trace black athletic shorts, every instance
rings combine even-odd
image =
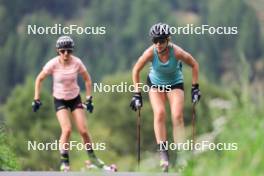
[[[54,97],[54,103],[56,112],[62,109],[71,109],[69,110],[73,111],[78,108],[84,109],[83,108],[82,103],[80,95],[79,94],[76,98],[69,100],[58,99]]]
[[[164,85],[156,85],[152,83],[148,75],[147,80],[147,84],[149,87],[156,88],[163,91],[169,91],[175,89],[180,89],[184,91],[184,83],[177,83],[177,84],[162,86]]]

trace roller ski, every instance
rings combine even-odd
[[[106,165],[104,162],[99,159],[95,159],[98,161],[93,162],[90,160],[85,161],[85,165],[88,170],[92,170],[97,171],[95,170],[100,171],[98,170],[113,172],[117,172],[117,168],[115,164],[111,164],[110,166]]]
[[[63,163],[65,162],[61,163],[60,167],[60,171],[65,172],[69,172],[70,171],[70,167],[68,163]]]
[[[162,160],[161,158],[160,162],[160,166],[162,170],[162,172],[168,172],[169,168],[169,162],[165,160]]]

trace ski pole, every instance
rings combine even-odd
[[[140,114],[140,109],[138,110],[137,125],[137,141],[138,139],[137,153],[138,167],[139,170],[140,166],[140,156],[141,158],[140,154],[141,154],[140,147],[141,141],[140,143],[141,140],[140,135],[141,137],[140,132],[141,127],[140,124],[140,119],[141,121],[140,117],[141,119]]]
[[[141,141],[140,135],[141,137],[140,132],[141,128],[141,124],[140,120],[141,122],[140,107],[140,102],[136,102],[138,108],[137,113],[137,156],[138,168],[139,171],[140,167],[140,156],[141,158],[140,154],[141,150],[140,152],[140,143],[141,145],[140,141]]]
[[[196,133],[195,124],[196,113],[195,108],[195,103],[192,103],[192,138],[194,145],[195,143],[195,131]]]

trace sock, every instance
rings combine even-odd
[[[88,145],[87,152],[89,158],[92,159],[97,159],[97,158],[95,154],[93,148],[92,150],[92,145]]]
[[[99,159],[97,158],[93,150],[91,149],[89,150],[87,150],[88,156],[91,162],[97,166],[97,167],[102,168],[103,168],[104,164],[104,162],[103,162]]]
[[[88,149],[87,152],[88,156],[91,157],[95,157],[95,155],[93,149]]]
[[[160,158],[165,161],[169,161],[169,158],[168,149],[166,149],[165,145],[166,147],[166,141],[164,142],[165,141],[161,141],[158,145],[157,143],[157,148],[160,154]]]
[[[64,163],[69,165],[69,156],[68,151],[62,151],[61,154],[61,163]]]

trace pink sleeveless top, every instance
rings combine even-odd
[[[50,60],[43,68],[46,74],[52,75],[53,79],[53,96],[58,99],[70,100],[75,98],[80,93],[80,89],[77,83],[78,74],[83,72],[86,71],[86,68],[80,59],[72,55],[72,58],[69,64],[65,66],[59,62],[59,56],[56,57]]]

